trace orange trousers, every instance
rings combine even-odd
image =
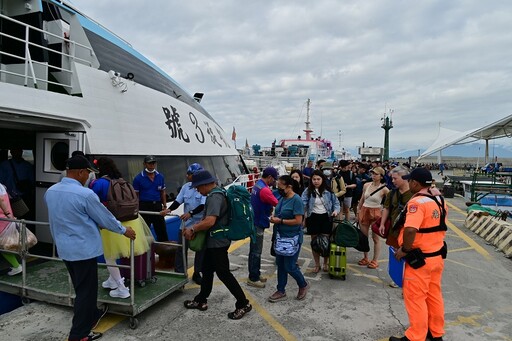
[[[444,265],[444,261],[440,255],[435,257],[426,258],[426,264],[422,267],[418,269],[413,269],[406,263],[404,272],[403,291],[404,300],[409,319],[410,327],[405,331],[405,336],[412,341],[424,341],[429,329],[434,337],[439,337],[444,335],[444,303],[442,295],[441,282]]]

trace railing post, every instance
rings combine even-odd
[[[27,87],[28,83],[28,68],[29,48],[29,44],[28,46],[29,38],[29,28],[27,25],[25,28],[25,70],[24,77],[25,81],[24,82],[24,86]]]

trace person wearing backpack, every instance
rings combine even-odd
[[[238,282],[229,269],[229,263],[228,250],[231,243],[226,237],[224,233],[215,233],[223,230],[223,227],[229,225],[230,213],[230,209],[226,195],[216,184],[216,179],[206,170],[201,170],[196,172],[192,176],[192,187],[196,187],[197,191],[206,197],[204,211],[202,220],[183,232],[186,239],[190,240],[194,238],[196,233],[202,231],[207,231],[205,242],[205,251],[202,270],[203,275],[200,292],[191,300],[184,301],[184,306],[188,309],[197,309],[203,311],[208,309],[207,301],[212,291],[213,285],[214,273],[220,279],[230,292],[236,298],[235,311],[228,313],[228,318],[236,320],[241,319],[244,315],[252,310],[252,305],[250,304]]]
[[[346,189],[346,193],[343,197],[342,210],[343,208],[344,219],[349,220],[350,212],[350,208],[352,205],[352,199],[354,190],[357,186],[356,175],[350,169],[350,162],[346,160],[340,160],[339,163],[340,170],[338,175],[343,178],[345,185]]]
[[[312,239],[312,244],[319,235],[323,235],[328,238],[332,230],[332,218],[336,217],[340,211],[340,204],[338,200],[327,184],[327,179],[321,170],[314,170],[309,187],[303,193],[301,198],[305,207],[305,213],[307,230]],[[314,273],[320,272],[320,254],[313,250],[313,255],[315,263]],[[323,270],[328,272],[328,264],[329,256],[324,257]]]
[[[198,171],[203,170],[203,167],[198,163],[192,163],[187,169],[186,176],[188,182],[183,185],[179,193],[174,201],[169,207],[168,212],[170,213],[178,208],[182,204],[184,204],[184,212],[179,218],[184,221],[184,226],[186,229],[191,227],[201,220],[201,213],[204,209],[206,197],[202,195],[192,185],[192,175]],[[194,272],[191,279],[197,284],[200,285],[202,280],[201,273],[200,275],[204,254],[204,249],[195,253],[194,262]],[[178,248],[176,252],[175,265],[175,271],[181,273],[185,272],[182,248]],[[188,254],[189,245],[188,240],[185,245],[185,255]],[[180,243],[182,238],[178,238]]]
[[[274,184],[278,177],[278,173],[276,169],[272,167],[266,167],[262,174],[262,178],[257,181],[251,192],[251,203],[254,213],[254,223],[256,231],[256,243],[250,243],[250,249],[248,261],[248,267],[249,277],[247,281],[247,285],[259,288],[265,288],[266,279],[262,278],[260,273],[261,261],[261,255],[263,247],[264,231],[270,227],[270,216],[274,207],[277,205],[278,201],[271,191],[269,187]]]
[[[340,207],[343,202],[343,197],[347,192],[345,183],[342,177],[335,174],[334,170],[329,164],[325,163],[322,169],[321,169],[326,177],[327,183],[330,188],[340,202]]]
[[[109,207],[109,199],[111,202],[116,195],[112,193],[113,187],[113,182],[121,180],[122,185],[131,187],[130,184],[122,179],[122,175],[112,159],[106,157],[102,157],[97,160],[97,165],[99,172],[99,178],[91,182],[89,186],[98,196],[100,200],[105,206]],[[105,229],[101,229],[101,234],[105,260],[107,265],[115,265],[117,259],[124,257],[130,257],[130,245],[129,240],[118,234]],[[128,221],[121,217],[117,217],[123,226],[131,226],[139,237],[134,242],[134,256],[145,254],[150,248],[147,238],[143,238],[148,232],[149,228],[142,226],[146,223],[138,216],[138,204],[136,194],[133,192],[133,205],[132,210],[135,217],[130,217]],[[109,274],[109,278],[102,283],[102,287],[106,289],[110,289],[109,296],[116,298],[126,298],[130,297],[129,289],[124,285],[124,280],[121,276],[119,268],[114,266],[107,266]]]

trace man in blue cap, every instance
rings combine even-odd
[[[214,274],[222,281],[236,299],[235,311],[228,313],[228,318],[236,320],[240,319],[247,313],[253,309],[239,284],[229,269],[229,265],[228,250],[231,242],[224,237],[222,233],[217,233],[212,236],[212,232],[229,224],[229,220],[228,203],[225,195],[220,189],[214,191],[217,187],[215,178],[206,170],[201,170],[196,172],[192,176],[192,187],[195,187],[199,193],[206,197],[203,217],[201,221],[186,229],[183,233],[186,239],[190,240],[194,237],[194,233],[198,231],[207,231],[205,244],[204,257],[202,269],[203,274],[200,293],[195,296],[193,300],[186,300],[183,305],[188,309],[197,309],[203,311],[208,310],[207,300],[212,291]]]
[[[269,187],[273,185],[278,178],[278,173],[276,169],[272,167],[266,167],[262,174],[262,178],[257,181],[251,192],[251,202],[254,212],[254,223],[256,231],[256,243],[250,243],[250,249],[248,263],[249,279],[248,277],[247,285],[259,288],[265,288],[266,278],[262,278],[260,272],[262,247],[263,249],[264,230],[270,227],[270,217],[275,206],[277,205],[278,201],[271,191]]]
[[[201,221],[202,217],[201,213],[204,209],[206,197],[197,191],[195,187],[192,186],[192,175],[198,171],[203,170],[203,167],[198,163],[192,163],[188,168],[186,173],[187,183],[183,185],[178,195],[173,203],[169,206],[169,213],[177,209],[182,204],[184,204],[184,213],[179,217],[184,221],[185,229],[190,228],[195,224]],[[192,279],[196,284],[200,285],[202,279],[200,274],[203,260],[204,250],[196,252],[194,260],[194,271]],[[179,248],[176,253],[175,264],[175,271],[180,273],[185,272],[183,257],[183,251]],[[186,256],[189,247],[187,240],[185,247],[185,254]],[[181,242],[181,238],[179,238],[179,242]]]

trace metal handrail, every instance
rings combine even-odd
[[[67,84],[55,82],[49,80],[36,77],[33,64],[35,63],[72,74],[73,74],[71,63],[69,70],[56,66],[49,65],[49,64],[32,60],[30,53],[30,46],[36,47],[62,56],[89,66],[92,66],[92,62],[79,57],[75,56],[76,47],[79,47],[89,51],[90,55],[94,55],[92,48],[52,33],[27,24],[7,16],[0,14],[0,18],[10,21],[23,27],[25,27],[25,39],[20,38],[0,32],[0,35],[21,42],[25,44],[25,54],[23,57],[0,51],[0,54],[19,59],[25,62],[25,70],[24,74],[4,70],[0,70],[0,73],[8,74],[24,78],[25,80],[24,85],[27,86],[29,77],[33,80],[34,88],[38,88],[37,82],[40,81],[44,83],[57,85],[72,89],[74,87],[70,84]],[[34,43],[29,40],[29,34],[30,30],[48,35],[62,41],[64,43],[68,44],[69,53],[54,50],[42,45]],[[29,68],[30,70],[30,77],[29,74]]]

